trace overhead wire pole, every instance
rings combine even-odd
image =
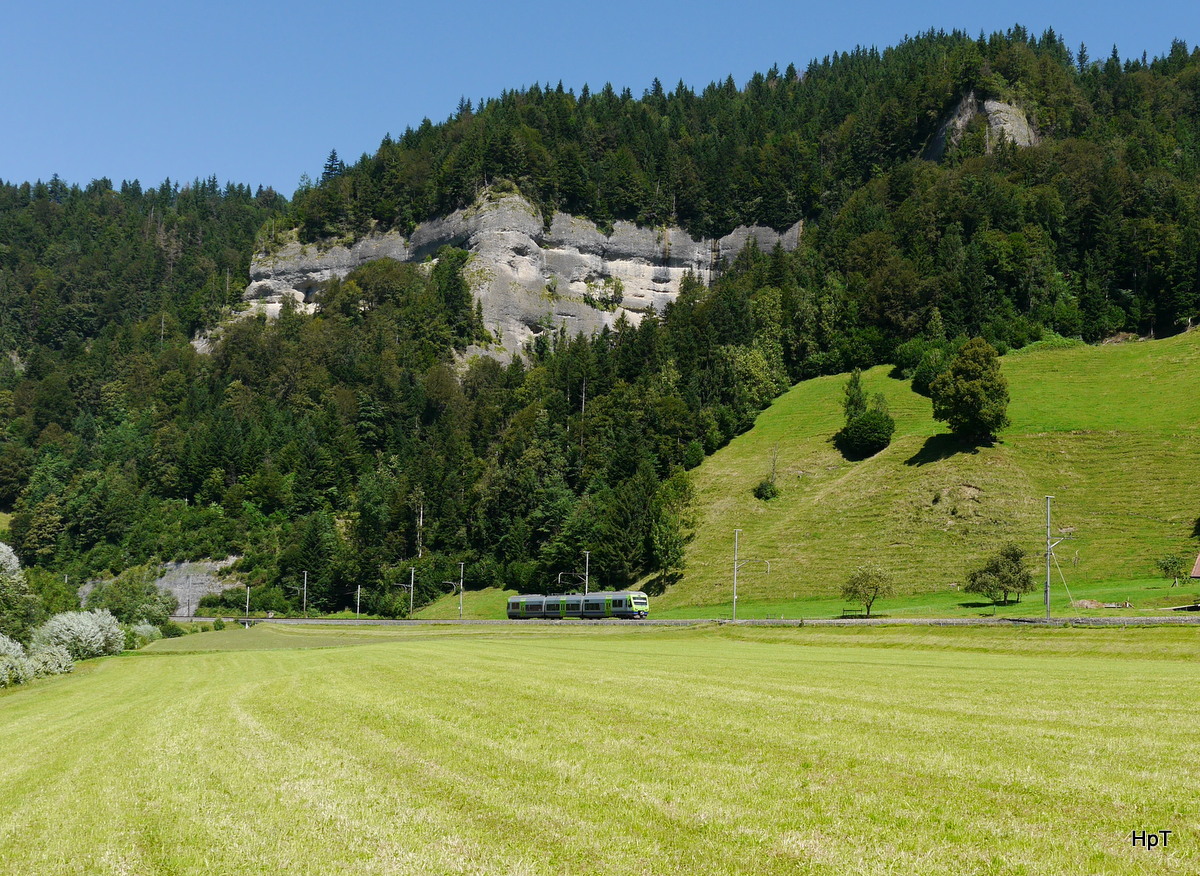
[[[769,574],[770,566],[769,561],[751,558],[744,560],[739,563],[738,558],[739,536],[741,529],[734,529],[735,541],[735,547],[733,567],[733,589],[732,620],[736,621],[737,603],[737,580],[738,572],[741,567],[750,563],[762,562],[766,565],[767,574]]]
[[[1050,621],[1050,590],[1051,568],[1051,557],[1053,547],[1051,543],[1051,502],[1054,496],[1046,496],[1046,575],[1044,593],[1045,616],[1047,621]]]
[[[1045,618],[1047,622],[1051,619],[1050,604],[1051,561],[1054,557],[1054,547],[1071,536],[1065,536],[1053,541],[1051,519],[1051,502],[1055,497],[1046,495],[1046,578],[1044,592]],[[1072,599],[1068,590],[1068,599]],[[1064,577],[1064,587],[1066,586]]]

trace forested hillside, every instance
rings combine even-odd
[[[464,561],[469,585],[549,589],[590,550],[593,576],[614,587],[651,575],[652,588],[679,573],[690,525],[688,469],[752,423],[756,412],[795,380],[888,361],[916,368],[929,350],[958,336],[984,335],[1003,351],[1053,332],[1094,341],[1120,331],[1169,335],[1200,315],[1200,54],[1177,42],[1159,59],[1093,61],[1049,31],[1037,39],[1019,28],[987,38],[931,32],[882,52],[864,49],[696,92],[653,84],[644,95],[538,86],[461,106],[447,122],[413,127],[348,168],[332,155],[318,184],[303,184],[290,204],[270,191],[207,181],[149,189],[99,180],[82,189],[59,182],[0,186],[0,512],[12,512],[9,539],[37,581],[95,577],[151,560],[242,554],[235,573],[253,585],[252,607],[286,609],[307,570],[310,606],[343,608],[361,583],[367,608],[389,610],[416,566],[419,602],[433,597]],[[214,325],[240,297],[251,251],[292,228],[312,242],[413,225],[473,201],[485,188],[517,188],[549,217],[556,211],[720,234],[739,224],[806,225],[796,253],[745,251],[709,289],[690,279],[665,313],[591,338],[541,337],[523,360],[463,362],[461,352],[482,335],[468,290],[466,253],[444,248],[433,266],[374,262],[320,291],[313,316],[287,309],[276,323],[253,319],[223,324],[208,355],[188,343],[196,330]],[[995,142],[978,118],[939,163],[921,157],[947,115],[969,91],[1023,108],[1042,137],[1031,149]]]
[[[979,40],[962,33],[927,33],[886,51],[861,49],[812,62],[804,71],[771,69],[739,89],[730,78],[696,93],[681,84],[668,93],[657,81],[640,99],[608,88],[578,94],[545,85],[507,93],[474,106],[468,101],[444,124],[423,123],[347,168],[328,162],[322,184],[297,192],[292,215],[307,239],[374,228],[408,229],[425,218],[469,204],[484,187],[506,179],[543,208],[588,216],[602,224],[617,219],[678,224],[698,235],[720,235],[740,224],[763,224],[782,230],[802,218],[810,222],[810,245],[824,272],[846,278],[863,323],[890,335],[912,335],[930,305],[937,304],[951,331],[1023,336],[1025,319],[1093,339],[1121,329],[1170,332],[1195,311],[1199,243],[1196,209],[1200,140],[1200,54],[1177,41],[1163,57],[1123,63],[1116,54],[1095,62],[1083,46],[1073,53],[1053,30],[1035,37],[1020,27]],[[1044,140],[1040,148],[1024,150],[990,144],[979,119],[941,165],[918,160],[945,118],[967,92],[1012,102],[1026,111]]]

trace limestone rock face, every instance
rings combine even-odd
[[[942,124],[923,155],[927,160],[940,161],[948,147],[959,145],[967,126],[975,117],[982,115],[986,117],[989,129],[988,146],[989,153],[1002,139],[1021,147],[1035,146],[1040,142],[1037,131],[1030,123],[1024,111],[1013,105],[990,99],[980,101],[974,91],[970,91],[959,102]]]
[[[293,242],[270,254],[259,253],[253,258],[250,269],[251,282],[243,294],[244,299],[254,302],[271,317],[276,316],[284,298],[291,298],[297,305],[311,309],[312,298],[320,284],[336,276],[343,277],[354,268],[370,260],[387,257],[403,261],[411,258],[408,242],[397,233],[388,233],[362,239],[349,248],[339,245],[324,250]]]
[[[1000,136],[1020,147],[1026,147],[1037,145],[1039,138],[1022,110],[1012,105],[993,100],[984,100],[983,109],[987,116],[989,126],[994,134]]]
[[[781,234],[764,227],[740,227],[721,239],[695,239],[677,227],[644,228],[618,221],[608,236],[589,220],[556,213],[547,231],[539,211],[517,194],[493,198],[420,225],[407,240],[394,232],[366,237],[350,247],[321,248],[292,243],[271,254],[257,253],[251,265],[251,282],[243,296],[272,316],[288,296],[301,306],[310,306],[319,284],[333,277],[342,277],[364,262],[383,257],[421,262],[447,244],[472,253],[465,273],[496,343],[484,352],[509,356],[539,334],[566,326],[568,333],[591,332],[613,324],[623,314],[634,324],[649,310],[661,310],[678,295],[681,278],[690,270],[706,283],[719,263],[732,260],[752,237],[761,249],[770,250],[780,241],[787,250],[797,247],[802,229],[801,222]]]

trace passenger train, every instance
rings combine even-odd
[[[606,618],[645,619],[649,610],[647,593],[639,591],[600,591],[584,595],[576,594],[558,594],[545,596],[525,595],[509,598],[507,605],[507,616],[511,619],[546,618]]]

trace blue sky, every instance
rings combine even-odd
[[[1084,41],[1093,57],[1106,57],[1115,42],[1124,57],[1166,53],[1173,38],[1200,43],[1200,3],[1157,0],[1082,4],[1049,0],[1000,4],[836,2],[679,3],[614,1],[588,4],[474,2],[268,2],[215,0],[7,3],[0,16],[0,103],[6,123],[0,133],[0,180],[19,181],[59,176],[83,184],[94,178],[139,179],[146,184],[216,175],[219,180],[271,185],[289,196],[303,172],[317,177],[331,147],[348,161],[375,149],[384,134],[450,115],[463,95],[474,100],[538,81],[597,87],[607,81],[640,95],[656,76],[669,88],[681,79],[696,89],[732,73],[739,85],[772,65],[804,67],[811,59],[862,45],[888,46],[929,27],[991,32],[1019,22],[1036,34],[1052,25],[1073,49]]]

